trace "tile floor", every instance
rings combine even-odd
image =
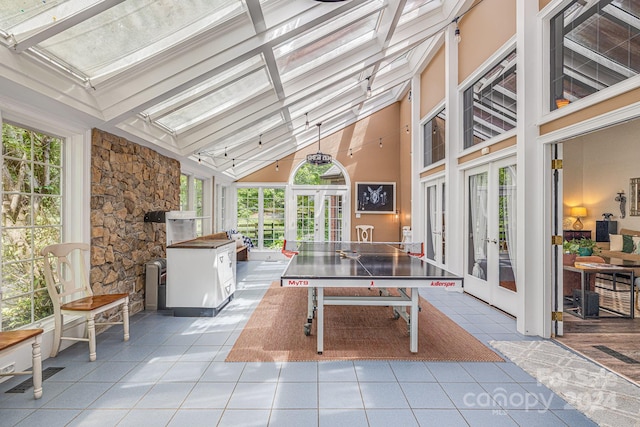
[[[98,361],[89,363],[86,344],[79,343],[44,361],[43,367],[65,367],[45,382],[43,399],[34,400],[31,388],[23,394],[4,393],[25,378],[17,377],[0,384],[0,425],[5,426],[215,426],[350,426],[589,426],[596,425],[513,363],[406,362],[402,361],[344,361],[280,363],[224,363],[225,356],[271,282],[278,279],[286,264],[278,262],[247,261],[238,264],[238,290],[235,298],[216,318],[176,318],[161,312],[142,312],[131,317],[131,340],[123,344],[120,330],[114,327],[98,336]],[[523,336],[516,333],[514,320],[467,295],[429,289],[423,296],[481,340],[523,340]]]

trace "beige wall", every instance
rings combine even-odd
[[[396,182],[397,210],[411,202],[405,195],[405,187],[410,186],[410,177],[407,176],[408,181],[402,182],[401,152],[408,152],[401,148],[401,143],[409,145],[405,129],[405,122],[401,122],[401,103],[396,103],[335,133],[321,138],[321,151],[330,154],[346,168],[351,182],[351,195],[355,194],[355,185],[356,181],[387,182]],[[275,164],[271,164],[240,180],[243,183],[258,182],[287,183],[294,168],[305,159],[307,154],[316,152],[318,148],[317,144],[313,144],[278,161],[280,171],[275,171]],[[400,241],[401,220],[390,214],[362,214],[360,218],[355,218],[354,207],[355,200],[352,200],[351,215],[352,240],[356,239],[354,227],[359,224],[374,224],[374,240],[379,241]],[[379,140],[382,136],[383,147],[379,148]],[[353,152],[353,157],[348,156],[351,148]]]
[[[459,23],[459,27],[462,39],[458,46],[459,67],[458,72],[458,81],[462,82],[470,75],[485,61],[490,57],[516,33],[516,1],[506,0],[484,0],[462,17]]]
[[[548,123],[544,124],[540,127],[540,134],[543,135],[572,125],[592,119],[600,115],[637,103],[640,98],[640,87],[627,92],[610,99],[592,105]]]
[[[619,203],[614,200],[619,190],[624,189],[625,195],[629,198],[629,180],[640,176],[637,159],[640,158],[640,146],[637,141],[637,136],[640,132],[640,119],[635,121],[606,129],[573,139],[563,144],[563,203],[564,228],[569,230],[576,219],[569,217],[570,207],[581,205],[587,208],[588,217],[583,219],[584,229],[592,230],[592,235],[595,239],[595,221],[603,219],[602,213],[609,212],[614,214],[613,220],[618,221],[618,229],[625,228],[640,230],[640,217],[629,217],[629,200],[627,200],[625,219],[620,218]]]
[[[430,112],[445,98],[445,50],[443,45],[438,51],[420,76],[421,87],[420,106],[420,118],[424,118]]]

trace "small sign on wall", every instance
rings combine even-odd
[[[356,214],[368,213],[379,214],[394,214],[396,210],[395,182],[356,182]]]

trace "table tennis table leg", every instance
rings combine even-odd
[[[410,350],[413,354],[418,352],[418,329],[419,297],[419,293],[417,288],[411,288],[411,304],[410,327]]]
[[[317,330],[317,353],[322,355],[323,351],[323,347],[324,319],[324,287],[317,287],[317,324],[316,328]]]

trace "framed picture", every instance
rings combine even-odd
[[[394,214],[396,210],[396,199],[395,182],[356,182],[356,213],[390,214]]]

